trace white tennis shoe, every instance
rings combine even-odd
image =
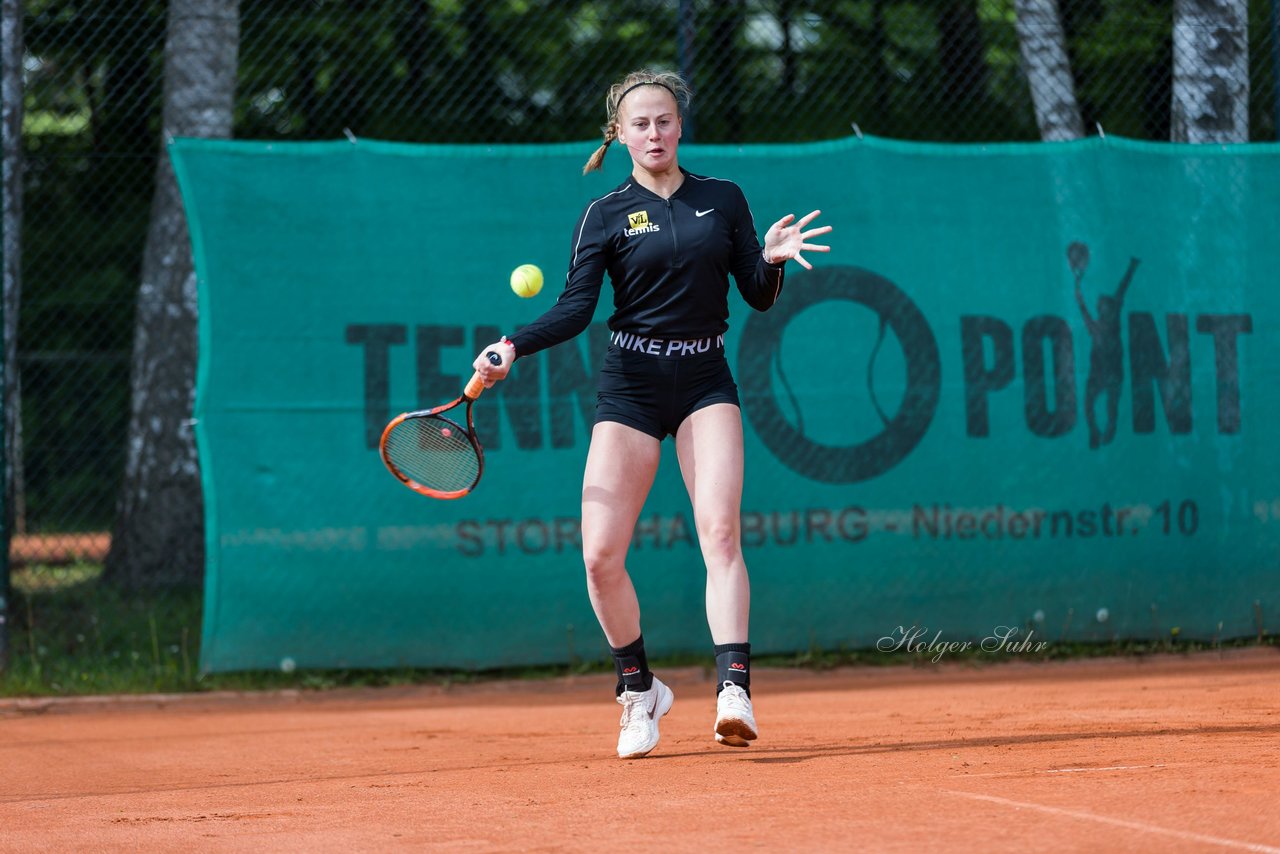
[[[717,717],[714,730],[716,742],[729,746],[745,747],[759,736],[750,699],[741,687],[730,681],[725,681],[717,700]]]
[[[623,759],[631,759],[643,757],[655,748],[659,741],[659,720],[672,709],[674,697],[672,691],[655,676],[650,690],[641,692],[623,691],[616,701],[624,707],[620,722],[621,729],[617,749],[618,756]]]

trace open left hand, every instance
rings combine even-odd
[[[812,265],[800,255],[802,251],[829,252],[830,246],[807,243],[810,238],[831,232],[832,226],[824,226],[806,231],[804,229],[820,214],[820,210],[814,210],[793,224],[794,215],[788,214],[771,226],[765,236],[764,255],[767,262],[780,263],[788,259],[794,259],[806,269],[812,269]]]

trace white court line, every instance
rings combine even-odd
[[[1071,773],[1124,770],[1159,768],[1167,767],[1163,764],[1156,764],[1152,765],[1135,765],[1096,767],[1065,768],[1057,769],[1047,769],[1044,773]]]
[[[942,790],[948,794],[1018,808],[1035,810],[1049,814],[1092,821],[1124,828],[1163,835],[1186,841],[1190,841],[1267,854],[1280,854],[1280,848],[1189,832],[1180,831],[1149,824],[1101,816],[1085,812],[1016,801],[1000,797],[950,790]]]
[[[1167,763],[1158,764],[1096,767],[1089,767],[1054,769],[1028,769],[1009,771],[987,772],[955,774],[949,776],[954,779],[967,779],[997,777],[1028,777],[1040,774],[1093,772],[1098,771],[1141,770],[1163,769],[1173,767]]]

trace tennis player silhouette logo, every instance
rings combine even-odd
[[[1086,382],[1085,414],[1089,430],[1089,447],[1095,450],[1113,441],[1116,432],[1119,400],[1124,378],[1124,354],[1121,336],[1121,310],[1127,289],[1140,262],[1138,258],[1131,258],[1128,268],[1115,292],[1098,296],[1095,316],[1090,313],[1083,294],[1082,280],[1090,260],[1089,248],[1083,242],[1072,242],[1067,249],[1068,261],[1074,276],[1075,296],[1091,340],[1089,370]],[[1100,396],[1105,398],[1105,422],[1099,426],[1097,411]]]

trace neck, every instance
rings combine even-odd
[[[637,166],[633,171],[632,176],[636,182],[646,189],[664,199],[668,198],[676,192],[684,181],[684,176],[677,165],[673,163],[670,168],[661,172],[653,172]]]

